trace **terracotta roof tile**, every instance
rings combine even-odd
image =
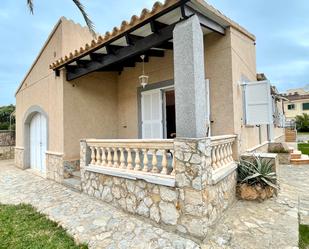
[[[54,63],[50,64],[50,69],[58,68],[70,61],[73,61],[75,58],[80,57],[87,53],[88,51],[96,48],[100,46],[133,27],[145,20],[159,13],[165,9],[178,3],[181,0],[165,0],[164,4],[160,2],[155,2],[151,10],[145,9],[142,10],[140,16],[133,15],[129,22],[125,21],[122,21],[121,26],[113,28],[112,32],[106,32],[104,36],[99,35],[96,40],[94,39],[90,42],[90,46],[88,43],[83,47],[80,47],[80,49],[73,52],[75,53],[70,53],[69,56],[65,56],[55,61]],[[254,34],[253,35],[236,23],[224,15],[219,11],[212,6],[207,3],[203,0],[195,0],[200,4],[201,4],[210,11],[214,14],[218,16],[245,34],[252,39],[255,40]]]

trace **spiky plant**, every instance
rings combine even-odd
[[[95,28],[94,24],[85,10],[85,9],[84,5],[79,1],[81,0],[72,0],[81,13],[88,28],[91,33],[94,37],[96,37]],[[34,14],[34,5],[33,0],[27,0],[27,4],[31,14]]]
[[[242,183],[246,183],[250,185],[256,185],[258,184],[265,187],[266,186],[270,186],[277,189],[278,187],[276,184],[277,177],[276,174],[273,169],[272,164],[270,160],[262,159],[259,157],[254,156],[253,160],[251,161],[245,160],[241,160],[238,166],[238,182]]]

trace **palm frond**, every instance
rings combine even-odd
[[[27,0],[27,5],[31,14],[35,13],[34,12],[34,9],[33,0]]]
[[[73,0],[74,3],[80,11],[83,16],[84,19],[88,28],[92,35],[96,38],[95,28],[94,24],[89,17],[85,10],[85,9],[84,5],[79,1],[81,0]]]

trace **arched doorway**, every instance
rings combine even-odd
[[[48,151],[48,127],[49,129],[48,120],[48,116],[46,112],[39,106],[31,106],[27,111],[24,116],[24,127],[23,131],[24,135],[24,162],[25,168],[31,168],[37,171],[43,175],[45,175],[46,171],[46,151]]]
[[[46,118],[40,113],[35,113],[30,122],[30,167],[35,170],[39,171],[41,173],[45,173],[46,171],[46,162],[45,157],[47,142],[47,135],[46,137],[47,125]]]

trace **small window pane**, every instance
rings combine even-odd
[[[294,110],[295,108],[295,104],[289,104],[288,106],[288,110]]]
[[[309,103],[303,103],[303,110],[309,110]]]

